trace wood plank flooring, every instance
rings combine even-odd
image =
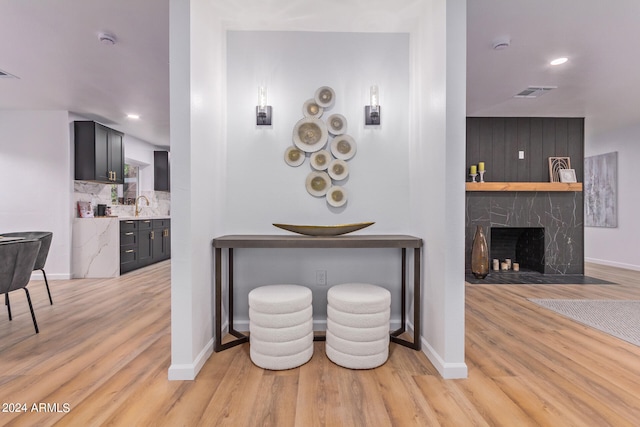
[[[322,342],[316,342],[313,360],[299,368],[282,372],[264,371],[251,364],[247,344],[213,354],[194,381],[167,381],[167,373],[170,363],[170,262],[166,261],[115,279],[52,281],[53,306],[49,306],[43,282],[33,281],[29,286],[41,332],[35,335],[23,291],[11,293],[13,322],[0,312],[0,426],[379,426],[637,426],[640,419],[640,348],[565,318],[527,301],[529,298],[640,299],[640,272],[588,265],[587,274],[617,283],[613,285],[466,285],[466,358],[470,377],[462,380],[443,380],[422,353],[391,343],[389,362],[375,370],[353,371],[338,367],[325,358]],[[15,412],[16,404],[27,412]]]

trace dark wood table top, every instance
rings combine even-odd
[[[408,235],[358,235],[322,236],[286,235],[225,235],[213,239],[212,244],[214,248],[421,248],[423,243],[421,238]]]

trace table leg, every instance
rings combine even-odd
[[[221,320],[222,302],[222,289],[221,256],[222,248],[215,248],[215,324],[215,342],[214,349],[217,353],[222,350],[222,330],[221,326],[222,322]]]
[[[414,251],[414,345],[413,347],[416,351],[421,349],[421,294],[421,248],[415,248]]]

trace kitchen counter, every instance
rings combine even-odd
[[[159,216],[116,216],[85,218],[74,218],[72,236],[72,278],[105,278],[118,277],[120,273],[120,221],[164,219],[170,219],[170,215]]]

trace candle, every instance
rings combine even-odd
[[[519,263],[515,263],[514,261],[513,266],[513,271],[519,271]]]
[[[477,167],[476,165],[472,165],[470,168],[470,174],[477,174]]]
[[[499,269],[499,260],[497,259],[493,259],[493,269],[494,271],[498,271]]]
[[[485,163],[483,162],[479,162],[478,165],[478,170],[480,171],[484,171],[485,169]]]

